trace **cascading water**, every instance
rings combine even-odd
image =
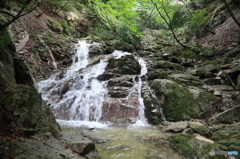
[[[101,141],[112,141],[110,142],[99,142],[96,146],[102,158],[108,159],[112,158],[125,159],[139,158],[138,159],[157,157],[154,156],[160,157],[164,159],[169,158],[182,158],[166,145],[156,145],[155,139],[161,138],[165,136],[169,136],[169,134],[159,133],[159,129],[152,129],[151,127],[147,127],[147,122],[144,115],[144,106],[143,99],[141,95],[142,80],[141,77],[145,75],[147,72],[146,64],[142,58],[136,57],[141,66],[141,71],[140,75],[132,76],[133,86],[128,88],[129,95],[125,98],[113,99],[108,97],[107,82],[109,81],[100,81],[96,79],[99,75],[103,74],[110,58],[119,58],[130,53],[119,51],[115,51],[111,54],[100,57],[100,62],[89,63],[89,47],[92,45],[100,45],[98,44],[89,44],[83,41],[80,41],[77,50],[73,56],[73,62],[70,68],[62,72],[52,75],[49,79],[39,82],[39,91],[42,95],[42,97],[51,108],[53,112],[64,131],[64,125],[77,127],[82,126],[101,128],[105,127],[107,129],[97,129],[93,131],[84,129],[74,129],[67,127],[67,132],[72,131],[79,134],[83,133],[87,136],[92,134],[94,139],[95,132]],[[106,124],[101,124],[102,115],[104,102],[111,101],[107,104],[107,108],[115,104],[116,100],[123,101],[120,105],[125,105],[124,110],[129,109],[135,109],[135,105],[139,111],[137,122],[126,128],[122,127],[106,127]],[[91,133],[86,133],[91,131]]]
[[[144,108],[144,104],[143,99],[141,95],[142,81],[141,77],[145,75],[146,75],[147,71],[147,69],[145,61],[141,58],[138,57],[137,59],[139,63],[141,66],[141,71],[138,79],[138,83],[137,84],[135,80],[134,79],[134,83],[138,85],[137,87],[138,91],[138,95],[139,107],[139,118],[136,123],[136,124],[133,125],[138,126],[146,126],[147,124],[146,118],[145,117]]]
[[[107,96],[108,92],[106,87],[107,83],[106,81],[98,81],[97,77],[104,72],[107,62],[110,57],[119,58],[122,56],[130,53],[119,51],[114,51],[111,55],[106,55],[101,59],[99,63],[92,65],[88,63],[89,51],[88,49],[90,45],[99,45],[97,44],[89,44],[84,41],[80,41],[78,44],[79,46],[73,58],[73,62],[70,68],[60,73],[52,75],[49,79],[39,82],[39,91],[42,95],[42,97],[51,108],[54,114],[60,123],[64,120],[73,121],[100,121],[102,114],[102,108],[104,100]],[[139,119],[137,123],[145,124],[147,123],[144,116],[144,107],[143,100],[141,96],[141,84],[142,86],[141,76],[146,74],[147,72],[146,66],[144,62],[141,58],[137,58],[142,67],[138,82],[136,82],[134,87],[138,90],[139,110]]]

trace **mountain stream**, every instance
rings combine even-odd
[[[172,134],[163,133],[157,128],[150,126],[144,116],[144,104],[141,95],[141,88],[142,84],[141,77],[147,73],[146,64],[142,58],[136,57],[141,66],[141,73],[137,82],[133,79],[134,87],[138,91],[139,114],[135,124],[120,126],[112,126],[111,122],[101,122],[103,102],[108,99],[107,81],[100,81],[96,78],[103,73],[108,63],[108,59],[114,57],[116,59],[131,53],[116,50],[111,54],[99,56],[99,63],[91,62],[89,55],[89,48],[92,44],[100,47],[100,43],[88,43],[85,41],[79,41],[77,49],[74,54],[71,67],[61,72],[54,74],[48,79],[38,83],[39,91],[41,94],[43,99],[51,108],[57,120],[64,130],[77,131],[82,131],[82,127],[95,128],[89,134],[93,133],[101,139],[97,141],[109,141],[107,142],[96,142],[97,148],[102,159],[142,159],[159,158],[163,159],[172,158],[182,158],[170,148],[166,139]],[[92,136],[88,134],[88,136],[91,140]]]

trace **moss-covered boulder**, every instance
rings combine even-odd
[[[210,64],[206,64],[206,65],[199,67],[196,69],[196,72],[200,78],[212,77],[214,72],[215,74],[219,69],[217,65]]]
[[[240,113],[239,115],[240,109],[240,105],[236,106],[223,112],[216,115],[209,119],[208,123],[211,125],[216,124],[231,124],[235,122],[239,122],[240,120]]]
[[[183,134],[177,134],[179,135],[174,135],[172,138],[173,143],[173,147],[187,158],[191,158],[191,159],[195,158],[208,159],[222,159],[226,157],[222,156],[218,156],[218,155],[211,156],[210,153],[212,150],[215,151],[219,151],[219,150],[216,146],[211,143],[203,141],[198,140],[193,137],[195,136]]]
[[[164,79],[156,79],[150,82],[150,86],[155,92],[158,99],[161,99],[161,105],[163,109],[163,111],[168,121],[174,121],[187,120],[193,118],[203,118],[207,116],[214,108],[212,104],[212,102],[216,100],[214,96],[213,95],[202,90],[194,87],[188,88],[178,84],[175,82],[170,80]]]
[[[125,55],[127,56],[122,56],[122,57],[118,59],[114,59],[114,58],[109,59],[109,62],[106,69],[107,69],[108,72],[110,72],[122,74],[136,75],[140,74],[141,68],[140,64],[139,63],[135,58],[133,55]]]
[[[5,90],[0,93],[0,107],[1,111],[0,120],[1,125],[0,133],[19,133],[28,136],[40,133],[52,132],[57,138],[60,130],[59,126],[56,122],[54,117],[49,107],[45,105],[37,91],[32,87],[24,85],[16,85],[5,88]]]
[[[234,156],[238,158],[240,157],[239,149],[240,151],[240,132],[239,134],[240,127],[240,123],[234,123],[236,124],[228,125],[220,125],[218,126],[213,129],[212,130],[213,135],[212,135],[211,139],[216,142],[219,146],[220,149],[226,151],[238,151],[238,156]]]
[[[189,126],[193,131],[202,135],[205,135],[209,133],[210,132],[208,128],[203,124],[199,122],[189,122],[188,124],[188,128]]]
[[[192,75],[186,74],[173,74],[169,76],[172,80],[180,84],[190,86],[201,86],[202,84],[202,83],[199,79],[198,77]]]

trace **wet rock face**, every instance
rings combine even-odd
[[[133,55],[127,55],[117,59],[110,59],[106,69],[104,73],[97,78],[103,81],[108,80],[107,84],[109,99],[103,103],[102,112],[102,116],[101,121],[110,121],[116,123],[127,124],[131,124],[135,122],[138,116],[139,111],[138,90],[136,83],[139,79],[138,75],[140,74],[141,67],[140,65]]]

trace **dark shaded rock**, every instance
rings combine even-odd
[[[13,64],[14,62],[12,56],[13,52],[14,54],[15,49],[14,45],[11,43],[9,43],[8,47],[2,48],[1,47],[0,54],[0,83],[4,85],[12,85],[16,83],[14,72],[14,68]]]
[[[239,105],[235,107],[227,110],[221,113],[214,116],[208,120],[208,122],[210,125],[217,124],[232,124],[232,123],[240,121],[240,113],[239,115],[240,109],[240,105]]]
[[[106,54],[110,54],[110,53],[114,52],[115,48],[112,46],[107,46],[106,49]]]
[[[93,56],[104,54],[106,51],[105,47],[101,44],[99,42],[98,44],[90,45],[89,48],[89,55],[90,57]]]
[[[240,65],[236,65],[238,66],[235,66],[229,70],[227,72],[230,77],[235,83],[237,86],[237,79],[240,74]]]
[[[101,81],[105,81],[110,79],[115,75],[112,73],[105,73],[103,74],[98,76],[97,79]]]
[[[175,56],[172,56],[170,59],[171,62],[180,64],[182,61],[181,59]]]
[[[10,144],[8,142],[5,137],[0,136],[0,155],[2,159],[6,159],[11,158],[11,151],[10,153],[11,150],[9,148]]]
[[[193,67],[194,65],[194,61],[191,59],[182,58],[181,61],[181,65],[187,67]]]
[[[214,72],[215,74],[218,70],[219,69],[218,66],[212,64],[208,64],[197,68],[196,71],[196,72],[200,78],[212,77]]]
[[[17,85],[6,88],[1,94],[1,102],[0,106],[2,111],[1,112],[1,116],[0,120],[4,123],[5,127],[0,129],[1,133],[8,131],[14,133],[18,132],[27,136],[33,135],[37,133],[53,132],[58,138],[60,129],[58,124],[57,124],[53,115],[49,107],[44,104],[40,96],[37,91],[33,88],[28,86],[21,85]]]
[[[72,61],[72,59],[63,59],[62,61],[62,65],[68,66],[71,65]]]
[[[31,86],[35,85],[34,84],[32,77],[27,66],[24,62],[24,61],[20,59],[14,58],[14,68],[16,83],[19,84],[23,84]]]

